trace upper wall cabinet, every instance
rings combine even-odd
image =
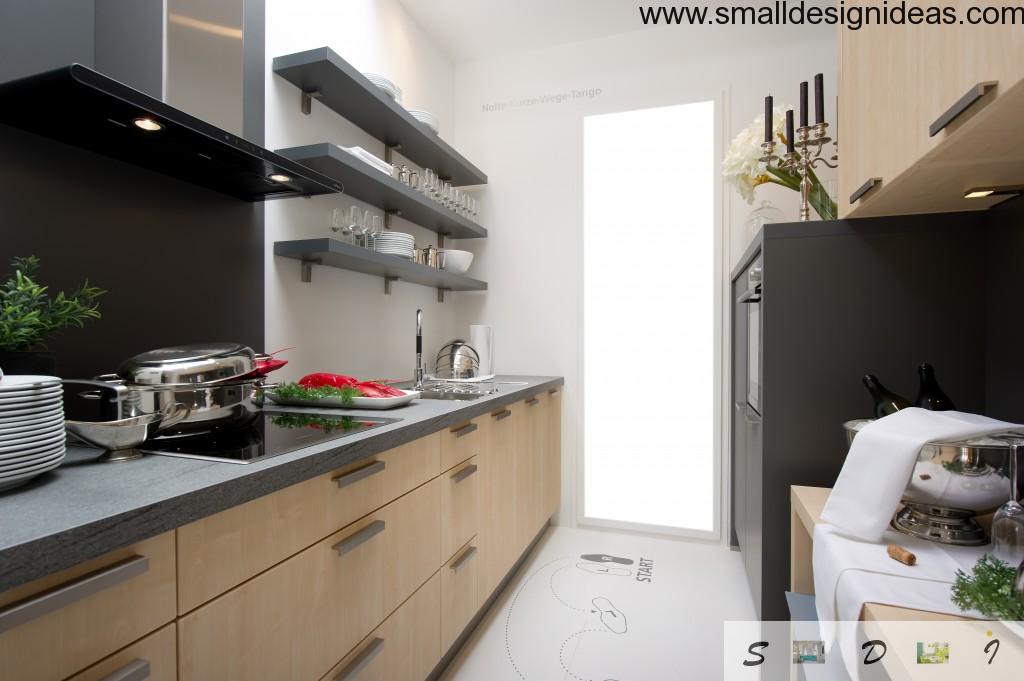
[[[456,186],[486,184],[487,176],[452,147],[414,118],[399,104],[374,85],[362,74],[328,47],[316,49],[274,58],[272,70],[300,89],[297,105],[308,112],[313,100],[322,103],[415,163],[433,170]]]
[[[259,201],[271,198],[325,194],[341,191],[340,183],[294,161],[287,159],[82,65],[74,65],[0,84],[0,122],[249,201]]]
[[[1003,200],[1004,196],[970,199],[963,197],[970,188],[1024,185],[1024,128],[1019,122],[1024,105],[1024,34],[1019,25],[973,25],[966,22],[972,4],[966,0],[950,2],[963,24],[904,26],[865,25],[856,31],[840,28],[839,120],[840,126],[839,211],[841,217],[868,217],[903,214],[978,210]],[[883,0],[870,0],[864,5],[880,7]]]

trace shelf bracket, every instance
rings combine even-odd
[[[445,294],[452,290],[448,288],[440,288],[440,286],[437,290],[437,303],[445,303]]]
[[[385,283],[384,291],[386,295],[390,295],[392,292],[392,286],[393,282],[399,281],[399,277],[395,276],[384,276],[384,285]]]
[[[401,217],[402,215],[401,210],[394,209],[385,211],[384,220],[384,225],[386,229],[391,229],[393,225],[392,217]]]
[[[384,160],[389,164],[394,164],[393,155],[395,151],[400,151],[402,148],[401,144],[396,144],[392,145],[386,145],[385,150],[385,156]]]
[[[322,264],[322,259],[303,259],[301,262],[301,272],[300,279],[302,283],[311,283],[312,279],[312,266],[315,264]]]
[[[311,90],[302,90],[300,100],[300,109],[303,114],[307,115],[311,114],[312,100],[321,98],[321,91],[318,89],[313,89]]]
[[[445,234],[441,233],[438,233],[437,240],[437,248],[441,249],[445,247]]]

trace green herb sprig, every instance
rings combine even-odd
[[[100,318],[97,300],[106,292],[85,282],[69,296],[61,291],[51,298],[47,287],[38,284],[33,278],[41,263],[36,256],[14,258],[12,265],[15,274],[0,285],[0,351],[27,351],[42,345],[45,338],[68,326],[82,327],[87,320]]]
[[[963,610],[975,610],[987,616],[1009,621],[1024,621],[1024,596],[1015,592],[1013,586],[1017,569],[990,555],[985,555],[975,564],[971,576],[958,569],[952,591],[952,602]]]
[[[285,383],[277,386],[274,391],[280,398],[288,400],[316,400],[326,398],[340,398],[343,405],[352,405],[354,398],[363,396],[361,392],[353,387],[336,388],[329,386],[310,388],[294,383]]]

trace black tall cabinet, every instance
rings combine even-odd
[[[842,422],[871,415],[871,401],[860,380],[864,373],[876,373],[889,388],[912,399],[917,389],[916,367],[925,360],[935,365],[943,388],[963,411],[986,412],[986,373],[991,362],[987,331],[991,311],[986,303],[989,289],[1004,289],[989,266],[991,212],[766,225],[732,273],[732,538],[741,551],[759,616],[764,620],[789,619],[784,592],[789,589],[790,485],[833,486],[847,453]],[[761,329],[756,352],[761,401],[755,409],[747,401],[750,327]],[[751,290],[749,270],[761,265],[759,300],[738,300]]]

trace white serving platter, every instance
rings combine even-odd
[[[306,407],[352,409],[384,410],[395,408],[409,403],[420,396],[420,391],[403,391],[403,396],[383,398],[355,397],[348,403],[344,403],[341,397],[327,397],[313,400],[303,399],[290,399],[280,398],[273,390],[268,390],[264,393],[274,403],[283,406],[299,406]]]

